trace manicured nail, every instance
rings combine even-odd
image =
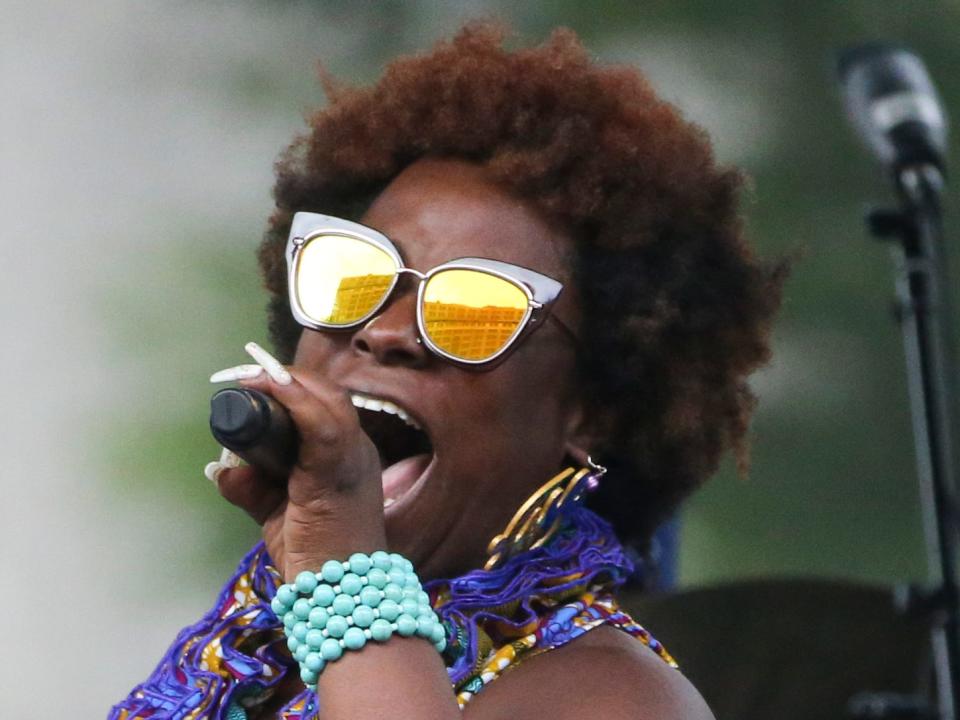
[[[281,385],[289,385],[292,381],[292,377],[283,365],[255,342],[248,342],[245,346],[246,351],[267,373],[275,382]]]
[[[217,485],[219,476],[225,468],[220,462],[212,461],[204,467],[204,476],[213,483]]]
[[[221,456],[218,463],[225,468],[234,468],[240,466],[241,458],[229,449],[225,448],[222,451]]]
[[[253,364],[243,364],[216,372],[210,378],[211,383],[233,382],[239,380],[255,378],[263,372],[263,368],[259,365]]]

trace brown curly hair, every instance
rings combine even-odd
[[[471,23],[427,54],[396,59],[373,87],[346,88],[323,76],[329,104],[310,118],[310,131],[295,141],[277,164],[276,209],[258,254],[270,298],[270,333],[280,356],[291,359],[301,330],[289,311],[283,251],[293,212],[309,210],[355,218],[401,169],[422,156],[458,157],[484,165],[498,181],[570,231],[575,241],[573,275],[583,301],[579,367],[584,394],[597,418],[606,418],[604,444],[591,450],[612,469],[590,504],[612,522],[623,540],[642,543],[687,494],[715,471],[723,450],[732,447],[744,472],[748,455],[746,433],[755,401],[745,377],[769,358],[768,337],[787,264],[761,264],[744,241],[736,203],[742,176],[734,169],[717,167],[705,132],[683,120],[676,109],[658,98],[636,68],[594,64],[572,31],[559,29],[543,45],[511,52],[503,48],[505,32],[499,24]]]

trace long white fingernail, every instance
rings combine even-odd
[[[215,484],[218,482],[219,476],[225,468],[220,462],[213,461],[204,466],[204,474],[206,478]]]
[[[234,468],[240,466],[241,458],[229,449],[225,448],[222,451],[221,456],[218,463],[225,468]]]
[[[292,381],[292,377],[289,372],[285,369],[281,363],[255,342],[248,342],[245,346],[246,351],[268,374],[277,383],[281,385],[289,385]]]
[[[259,365],[253,364],[244,364],[215,372],[210,378],[211,383],[231,382],[246,379],[255,378],[263,372],[263,368]]]

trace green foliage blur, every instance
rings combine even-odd
[[[575,29],[598,59],[636,64],[649,74],[655,87],[713,135],[720,159],[740,165],[751,179],[742,206],[750,236],[763,257],[799,253],[775,337],[775,361],[754,379],[760,402],[753,433],[753,466],[748,478],[739,478],[729,462],[686,507],[683,517],[681,580],[687,585],[760,575],[824,575],[887,583],[923,577],[925,568],[900,333],[891,314],[892,272],[887,250],[868,238],[862,224],[865,205],[891,201],[887,182],[846,124],[832,71],[838,48],[876,38],[904,43],[922,53],[949,110],[960,107],[960,77],[955,73],[960,6],[950,2],[880,3],[875,1],[681,0],[639,3],[634,0],[508,2],[335,2],[257,4],[262,13],[304,12],[316,25],[294,23],[274,63],[239,62],[224,92],[252,113],[281,113],[290,119],[323,102],[311,73],[316,58],[344,80],[371,81],[391,57],[427,47],[471,16],[496,14],[512,22],[525,42],[541,39],[559,24]],[[256,536],[254,524],[218,498],[202,478],[201,468],[218,453],[206,427],[210,372],[246,361],[241,347],[249,339],[265,341],[264,304],[253,253],[271,208],[266,185],[260,205],[232,209],[227,223],[221,216],[181,218],[183,242],[152,251],[146,287],[113,289],[104,303],[124,308],[115,341],[152,377],[149,390],[128,400],[108,429],[112,439],[104,461],[132,504],[159,502],[179,508],[210,537],[197,554],[198,565],[224,575]],[[319,28],[351,38],[333,50],[314,36]],[[948,199],[947,235],[958,237],[953,197]],[[134,341],[146,333],[150,345]]]

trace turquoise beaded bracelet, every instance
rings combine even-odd
[[[369,639],[383,643],[395,634],[406,637],[417,636],[429,640],[440,653],[446,648],[446,633],[421,585],[410,561],[395,553],[377,551],[369,555],[355,552],[345,563],[332,560],[325,562],[319,573],[305,571],[298,574],[294,583],[281,585],[271,603],[273,611],[282,619],[288,647],[301,669],[300,677],[310,689],[315,689],[319,675],[327,664],[340,658],[345,650],[361,650]]]

